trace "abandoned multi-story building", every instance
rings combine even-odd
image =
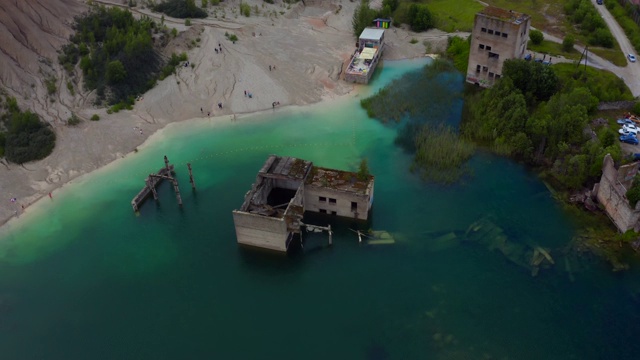
[[[302,221],[305,211],[321,213],[363,220],[367,220],[372,206],[374,187],[374,177],[367,174],[365,179],[357,173],[313,166],[312,162],[295,158],[271,155],[258,173],[256,180],[246,195],[243,203],[239,210],[234,210],[233,215],[237,240],[240,244],[286,252],[292,240],[301,235],[301,227],[306,226]]]
[[[385,43],[384,38],[385,28],[365,28],[361,34],[358,40],[357,48],[352,56],[351,61],[345,73],[345,81],[353,83],[368,84],[382,55]],[[376,19],[378,24],[384,26],[380,19]]]
[[[467,82],[489,88],[495,81],[501,77],[504,61],[508,59],[519,59],[524,57],[530,28],[530,16],[525,14],[488,6],[476,14],[472,31],[468,66],[466,78]]]

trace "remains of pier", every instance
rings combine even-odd
[[[183,205],[177,180],[173,175],[175,175],[174,166],[169,164],[167,156],[164,157],[165,166],[159,170],[156,174],[150,174],[145,180],[145,185],[139,193],[132,199],[131,204],[134,211],[137,212],[144,201],[151,195],[157,202],[158,198],[156,188],[164,179],[169,181],[173,184],[179,206]],[[195,189],[195,185],[191,171],[191,167],[188,163],[190,179],[193,189]]]
[[[294,158],[271,155],[258,173],[256,181],[246,195],[243,203],[239,210],[234,210],[233,215],[238,243],[277,251],[286,252],[294,237],[301,237],[303,225],[310,231],[328,231],[331,240],[332,231],[330,226],[326,227],[302,223],[304,212],[308,211],[358,219],[366,220],[373,204],[374,177],[368,174],[364,180],[353,172],[314,167],[312,162]]]

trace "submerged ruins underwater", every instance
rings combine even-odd
[[[633,359],[640,350],[634,339],[640,328],[640,267],[634,266],[625,274],[612,274],[602,261],[587,255],[568,256],[577,223],[552,197],[544,184],[524,167],[506,159],[478,151],[468,162],[473,178],[450,186],[426,183],[409,171],[413,157],[395,143],[398,128],[369,119],[358,103],[362,95],[302,108],[285,108],[231,122],[197,121],[169,126],[131,156],[61,189],[53,200],[0,230],[0,346],[7,359],[184,358],[186,348],[191,357],[313,359],[342,358],[358,359],[399,358]],[[326,168],[356,171],[361,158],[366,158],[375,180],[375,201],[366,223],[374,230],[386,230],[395,242],[357,241],[351,219],[338,218],[332,223],[333,247],[311,246],[326,243],[327,233],[304,232],[309,245],[304,252],[281,257],[237,246],[232,211],[238,209],[270,154],[307,160]],[[129,203],[148,174],[158,171],[158,156],[169,155],[180,184],[188,184],[187,162],[193,165],[198,188],[193,193],[184,185],[181,208],[168,181],[158,187],[159,203],[146,202],[134,216]],[[428,59],[385,63],[370,85],[377,88],[401,74],[419,70]]]

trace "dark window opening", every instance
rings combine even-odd
[[[485,45],[483,44],[479,44],[479,49],[485,49]]]
[[[503,33],[500,35],[504,38],[507,38],[508,36],[508,34],[507,33]]]
[[[488,32],[488,34],[492,34],[495,32],[493,30],[489,29]]]
[[[488,71],[488,67],[487,66],[483,66],[482,68],[483,72],[487,72]]]
[[[319,201],[322,202],[326,202],[327,201],[326,197],[319,197]]]
[[[500,36],[501,34],[501,32],[497,31],[495,33],[496,36]]]
[[[319,209],[319,212],[325,214],[328,212],[324,209]]]
[[[481,27],[481,32],[487,32],[487,29],[483,27],[482,29]]]
[[[491,46],[486,46],[486,50],[491,50],[492,49]]]
[[[329,198],[329,203],[332,204],[336,204],[337,202],[337,200],[332,198]]]
[[[496,74],[495,77],[495,79],[498,79],[502,76],[497,74]]]
[[[493,72],[489,72],[488,76],[490,77],[488,78],[493,78],[494,77],[494,73]]]
[[[332,211],[331,214],[332,215],[337,215],[337,212],[336,211]]]
[[[353,212],[357,212],[357,206],[358,208],[357,204],[358,206],[357,202],[351,202],[351,211]]]
[[[476,70],[476,72],[480,72],[481,70],[481,65],[477,65]]]
[[[497,59],[499,58],[499,54],[491,52],[489,52],[488,57],[491,58]]]

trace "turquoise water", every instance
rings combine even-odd
[[[640,349],[635,339],[640,330],[640,283],[637,271],[612,275],[605,264],[586,256],[571,260],[572,273],[565,271],[563,252],[575,232],[572,219],[556,204],[542,183],[522,165],[481,152],[470,160],[474,176],[460,184],[448,187],[423,183],[408,171],[412,157],[394,145],[396,130],[366,117],[355,95],[343,100],[302,108],[285,108],[241,119],[193,122],[174,125],[154,137],[139,152],[64,187],[38,207],[0,229],[0,346],[2,359],[412,359],[634,359]],[[325,248],[326,234],[307,234],[304,253],[282,256],[239,248],[236,244],[231,211],[238,208],[266,157],[271,153],[308,159],[322,166],[355,170],[363,156],[376,176],[375,202],[370,227],[390,232],[396,239],[395,245],[362,245],[348,228],[362,225],[348,221],[337,221],[333,248]],[[466,231],[480,219],[500,229],[514,247],[545,246],[556,260],[554,268],[541,270],[537,277],[485,244],[467,240]],[[160,205],[148,201],[135,217],[128,202],[142,186],[145,175],[160,168],[165,153],[177,168],[184,204],[180,209],[167,183],[160,188]],[[387,63],[373,84],[377,88],[404,73],[419,69],[426,60]],[[191,192],[185,163],[192,162],[198,191]],[[454,241],[441,241],[453,231]]]

